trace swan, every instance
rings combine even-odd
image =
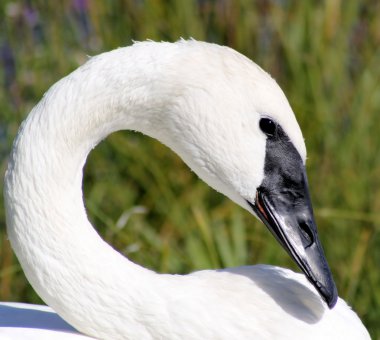
[[[302,134],[293,112],[283,92],[272,78],[252,61],[230,48],[193,40],[182,40],[175,43],[138,42],[91,58],[86,63],[51,87],[23,123],[13,145],[5,178],[4,191],[8,237],[28,280],[42,299],[68,323],[83,334],[100,339],[368,339],[368,333],[358,317],[339,296],[319,240],[311,206],[305,169],[306,150]],[[303,275],[278,267],[263,265],[200,271],[185,275],[159,274],[133,263],[102,240],[87,218],[82,195],[82,171],[87,155],[102,140],[112,132],[125,129],[134,130],[157,139],[177,153],[194,172],[209,185],[258,217],[269,229],[302,270]]]

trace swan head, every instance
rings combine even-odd
[[[170,89],[171,108],[175,108],[170,120],[163,125],[172,130],[168,134],[165,128],[161,129],[159,138],[177,152],[200,177],[218,191],[224,194],[260,219],[295,261],[331,309],[337,301],[337,291],[318,236],[310,198],[305,168],[306,150],[302,134],[293,112],[284,94],[273,78],[254,63],[234,50],[220,46],[195,42],[187,42],[184,49],[187,51],[177,59],[178,63],[173,69],[169,67],[164,71],[181,80]]]

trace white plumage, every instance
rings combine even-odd
[[[340,299],[331,311],[304,276],[281,268],[261,265],[213,271],[202,271],[183,276],[158,274],[133,263],[118,253],[101,239],[87,219],[82,197],[82,170],[86,157],[93,147],[113,131],[124,129],[136,130],[158,139],[176,152],[208,184],[252,212],[249,202],[257,204],[257,190],[266,178],[267,137],[260,128],[260,119],[267,116],[280,126],[304,164],[306,155],[302,134],[285,96],[274,80],[250,60],[229,48],[193,41],[181,41],[174,44],[145,42],[99,55],[54,85],[30,114],[22,126],[14,144],[5,181],[5,197],[9,238],[28,279],[41,298],[70,324],[83,333],[101,339],[365,339],[370,337],[355,313]],[[23,338],[37,330],[28,327]],[[68,340],[75,335],[63,334]]]

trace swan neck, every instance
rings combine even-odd
[[[85,312],[91,304],[94,313],[111,313],[107,309],[121,304],[133,306],[137,291],[145,291],[146,297],[154,283],[153,273],[133,263],[113,249],[101,239],[88,220],[83,200],[82,185],[82,170],[88,153],[103,139],[112,132],[122,129],[132,129],[154,136],[153,129],[161,113],[168,107],[164,92],[169,90],[163,86],[157,87],[156,80],[161,71],[152,64],[136,63],[126,60],[131,57],[123,51],[117,50],[94,58],[52,87],[24,122],[15,141],[5,180],[5,198],[9,239],[29,281],[40,296],[70,323],[84,331],[81,325],[92,323],[92,316]],[[121,300],[118,292],[124,292]],[[109,307],[103,302],[108,299]],[[111,70],[109,60],[113,60]],[[134,308],[139,308],[140,302]],[[78,312],[83,307],[83,313]],[[145,286],[144,282],[151,282]]]

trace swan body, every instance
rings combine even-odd
[[[304,170],[306,151],[301,131],[285,96],[274,80],[250,60],[229,48],[195,41],[180,41],[175,43],[142,42],[93,57],[85,64],[53,86],[24,122],[15,141],[5,180],[5,197],[9,238],[28,280],[43,300],[71,325],[84,334],[101,339],[327,339],[369,339],[368,333],[355,313],[338,297],[316,233]],[[158,274],[129,261],[101,239],[87,219],[81,187],[83,166],[88,153],[109,134],[120,129],[136,130],[159,140],[171,148],[208,184],[260,218],[300,266],[305,275],[277,267],[261,265],[218,270],[207,270],[185,275]]]

